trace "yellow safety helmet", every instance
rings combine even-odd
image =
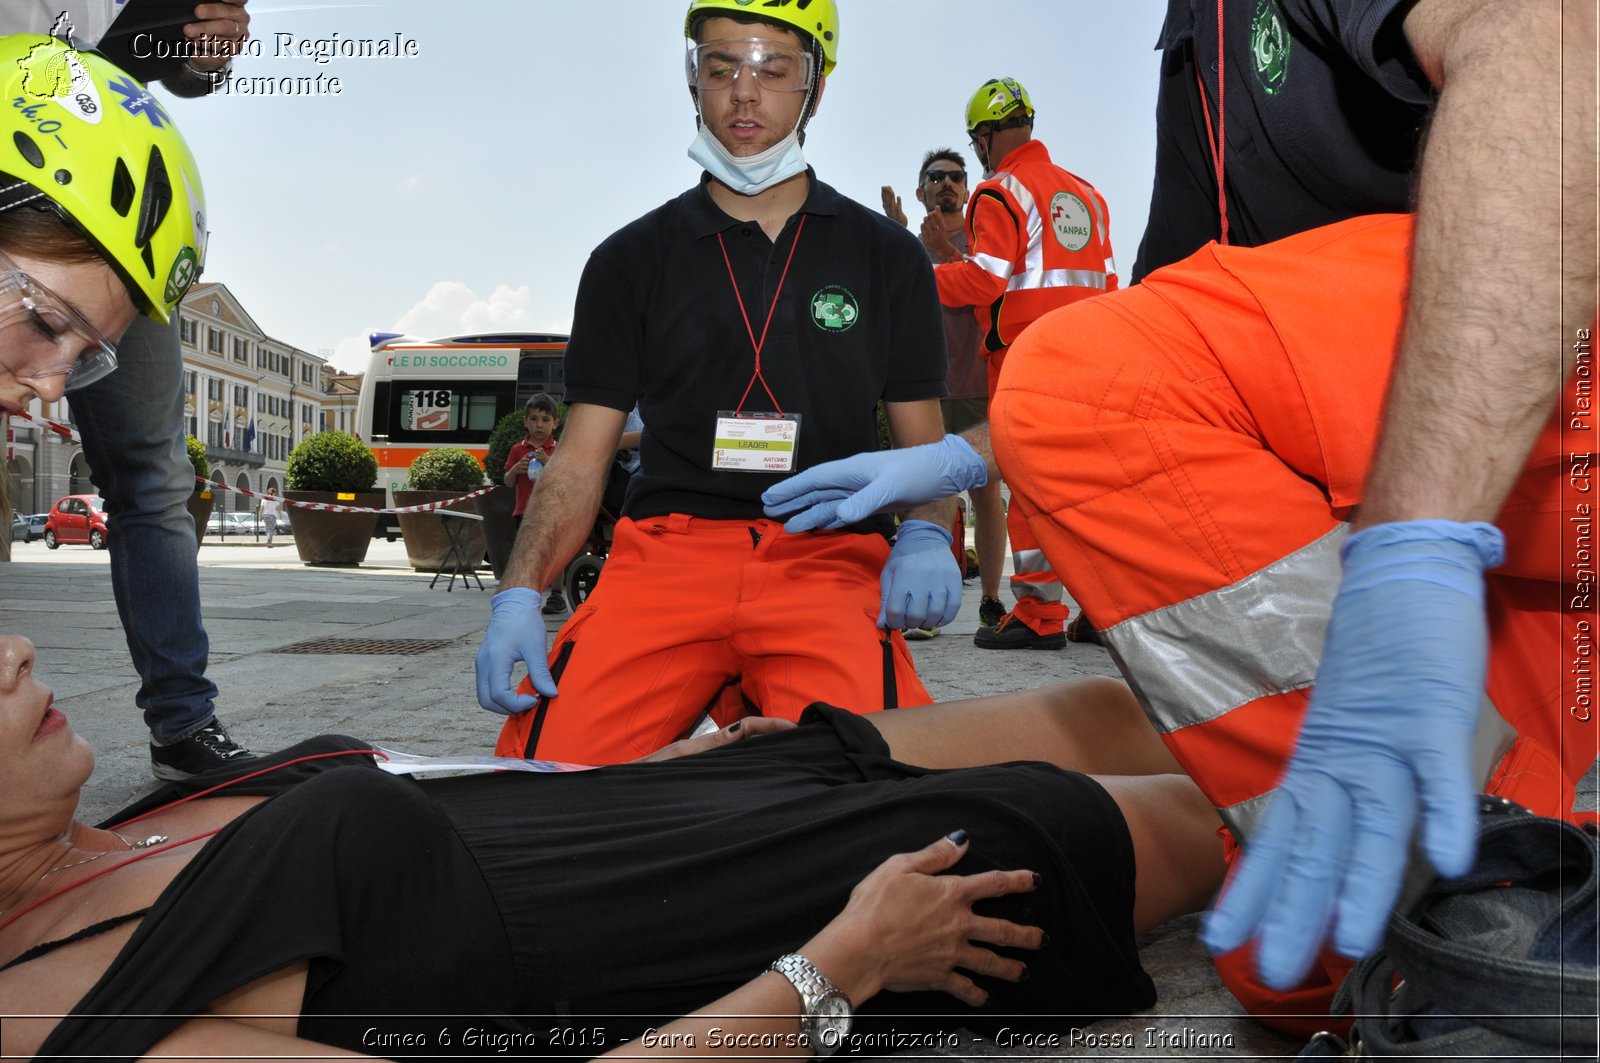
[[[25,207],[51,210],[85,235],[120,274],[137,306],[152,318],[165,323],[203,267],[206,231],[203,187],[195,160],[164,106],[135,79],[98,54],[79,52],[63,40],[41,34],[0,36],[0,97],[9,102],[0,129],[0,211]]]
[[[755,15],[788,25],[817,41],[823,53],[823,76],[829,76],[837,64],[839,21],[834,0],[691,0],[685,20],[685,35],[692,38],[695,16],[726,12],[730,14]]]
[[[975,131],[981,123],[1001,121],[1020,107],[1025,117],[1032,118],[1035,112],[1028,94],[1024,87],[1014,79],[1008,77],[986,81],[972,96],[967,107],[966,120],[969,134]]]

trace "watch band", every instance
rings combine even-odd
[[[822,1036],[822,1018],[819,1008],[826,999],[835,998],[843,1002],[846,1009],[854,1008],[849,997],[835,986],[814,964],[801,954],[791,953],[783,956],[772,963],[769,969],[778,972],[788,979],[801,997],[803,1012],[803,1031],[807,1035],[814,1053],[819,1057],[831,1054],[839,1047],[839,1041]]]

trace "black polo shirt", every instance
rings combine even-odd
[[[1231,243],[1249,247],[1362,214],[1407,211],[1422,127],[1435,93],[1412,58],[1401,24],[1410,0],[1225,0],[1227,141],[1225,161]],[[1149,217],[1132,279],[1190,255],[1220,233],[1215,174],[1195,71],[1197,57],[1214,128],[1217,120],[1217,8],[1215,0],[1171,0],[1158,49],[1163,53],[1157,111],[1156,173]]]
[[[744,411],[801,414],[795,471],[878,447],[876,404],[944,397],[946,365],[942,320],[931,268],[921,243],[903,227],[839,194],[812,174],[809,197],[774,243],[757,224],[735,221],[712,201],[707,186],[710,178],[613,234],[593,252],[581,277],[565,367],[566,402],[595,404],[626,411],[638,401],[642,418],[641,470],[630,483],[624,514],[636,518],[674,513],[720,519],[761,518],[760,494],[783,476],[711,469],[717,411],[737,409],[755,370],[755,353],[730,276],[730,263],[755,338],[759,339],[775,294],[778,301],[762,351],[762,373],[772,398],[758,380],[743,403]]]

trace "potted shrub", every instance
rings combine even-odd
[[[401,508],[423,504],[458,499],[484,485],[484,470],[474,456],[460,447],[436,447],[423,452],[410,465],[405,489],[394,491],[395,505]],[[411,565],[415,570],[438,572],[450,558],[450,541],[446,527],[447,518],[440,517],[436,511],[398,515],[398,521]],[[475,568],[484,555],[485,546],[481,520],[455,521],[467,563]],[[457,502],[446,508],[467,513],[476,513],[471,499]]]
[[[370,447],[356,437],[340,431],[323,431],[308,436],[290,452],[285,470],[286,498],[295,501],[328,503],[376,510],[383,507],[384,492],[372,490],[378,474],[377,460]],[[355,565],[363,561],[377,522],[377,513],[343,513],[290,507],[291,530],[300,559],[308,565]]]
[[[214,504],[214,495],[209,485],[199,482],[209,475],[210,468],[205,445],[193,435],[186,435],[186,452],[197,479],[187,505],[188,510],[195,523],[195,533],[197,549],[203,539]]]
[[[525,435],[521,408],[501,418],[489,436],[483,469],[489,482],[496,485],[496,489],[475,499],[478,513],[484,517],[483,528],[485,544],[492,569],[497,580],[502,576],[509,561],[516,528],[512,515],[515,499],[514,491],[504,486],[503,477],[510,451]]]

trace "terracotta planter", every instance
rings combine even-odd
[[[482,528],[485,542],[493,573],[497,581],[502,577],[509,563],[516,531],[516,524],[512,514],[515,504],[515,494],[512,489],[501,485],[494,490],[473,500],[480,515],[484,517]]]
[[[215,504],[214,492],[208,489],[193,492],[187,502],[187,508],[194,522],[197,551],[203,540],[209,519]]]
[[[345,513],[314,510],[290,506],[291,533],[300,558],[306,565],[357,565],[364,559],[378,519],[376,513]],[[327,492],[289,491],[283,495],[287,500],[349,505],[376,509],[384,507],[385,497],[382,491],[353,492],[354,498],[340,497],[341,493]]]
[[[410,563],[416,571],[437,572],[448,564],[450,553],[450,544],[445,524],[448,519],[433,511],[414,514],[399,514],[397,518]],[[465,557],[470,566],[476,568],[485,554],[485,542],[482,522],[474,520],[456,521]],[[474,488],[457,491],[394,491],[395,507],[405,507],[459,498]],[[476,513],[472,500],[464,500],[447,508],[455,511]]]

